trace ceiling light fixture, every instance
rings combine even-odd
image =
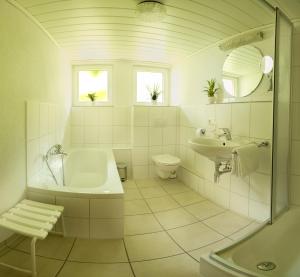
[[[145,22],[149,22],[154,23],[163,21],[163,20],[166,16],[166,9],[165,5],[160,2],[156,1],[143,1],[137,4],[137,13],[140,19]]]

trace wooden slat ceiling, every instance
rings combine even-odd
[[[16,1],[41,23],[62,48],[66,50],[72,60],[103,59],[124,59],[154,61],[172,63],[179,58],[190,55],[213,43],[242,32],[265,25],[272,24],[274,20],[271,12],[258,0],[163,0],[167,10],[167,15],[162,23],[144,23],[136,16],[136,6],[139,0],[18,0]]]
[[[300,19],[300,0],[268,0],[268,1],[272,6],[276,7],[276,6],[280,8],[292,21],[299,21]]]

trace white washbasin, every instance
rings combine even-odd
[[[214,138],[202,137],[197,137],[188,141],[188,143],[193,150],[206,157],[213,161],[227,160],[231,159],[231,155],[234,148],[240,146],[240,143],[231,141],[223,141],[219,139]]]

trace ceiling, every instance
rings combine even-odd
[[[19,5],[32,15],[68,54],[72,60],[118,59],[135,60],[141,60],[170,63],[183,56],[188,56],[205,47],[223,39],[248,30],[273,23],[274,19],[269,9],[258,0],[163,0],[167,10],[167,15],[161,23],[144,23],[136,16],[136,6],[139,0],[16,0]],[[298,0],[288,1],[300,3]],[[290,9],[290,5],[286,5],[286,9]],[[280,0],[270,0],[275,3]]]

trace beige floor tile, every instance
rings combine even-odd
[[[143,234],[161,231],[162,229],[161,225],[158,222],[152,214],[145,214],[145,215],[125,216],[124,221],[124,222],[125,235],[130,235]]]
[[[215,216],[208,219],[204,221],[206,225],[207,225],[221,233],[226,236],[228,236],[247,226],[247,225],[251,223],[251,220],[247,218],[238,215],[232,212],[228,211],[226,212]]]
[[[209,201],[205,201],[191,205],[185,207],[185,209],[196,217],[200,220],[203,220],[221,213],[225,211],[224,209],[217,205]]]
[[[256,222],[252,222],[244,228],[234,233],[230,236],[230,239],[235,240],[233,241],[238,240],[250,234],[256,229],[260,226],[262,226],[262,223]]]
[[[145,200],[141,199],[142,200],[134,200],[124,201],[124,214],[127,215],[131,215],[146,214],[151,213],[151,211],[147,204]]]
[[[210,253],[212,251],[221,249],[227,246],[232,243],[232,240],[226,238],[211,244],[207,246],[194,250],[189,252],[189,254],[199,261],[200,261],[200,258],[202,255]]]
[[[126,191],[125,189],[124,199],[127,200],[134,200],[141,199],[143,198],[138,189],[127,189]]]
[[[138,188],[139,188],[156,187],[160,185],[157,179],[153,178],[149,178],[151,179],[139,179],[135,180]]]
[[[132,263],[133,269],[135,273],[136,277],[199,277],[199,263],[198,263],[186,254],[183,254],[175,256],[156,260],[139,262]]]
[[[122,182],[123,187],[125,190],[130,189],[137,188],[137,186],[134,180],[126,180],[128,181]]]
[[[83,263],[71,262],[67,262],[64,266],[58,277],[101,277],[99,276],[108,277],[133,277],[133,275],[129,264],[127,263],[111,264],[95,264]]]
[[[197,193],[193,191],[187,191],[189,192],[185,192],[172,195],[172,196],[180,205],[184,206],[200,202],[205,200],[204,198]]]
[[[194,223],[198,221],[198,219],[193,216],[186,211],[182,208],[177,208],[179,209],[168,210],[170,211],[159,212],[155,214],[156,217],[158,221],[162,224],[165,229],[169,229],[178,227],[183,226]]]
[[[13,235],[9,237],[6,241],[6,244],[11,248],[16,248],[20,243],[24,241],[27,237],[17,234],[13,234]]]
[[[161,197],[167,195],[167,194],[161,187],[157,186],[155,187],[153,187],[141,188],[140,191],[144,198],[148,198]]]
[[[191,189],[182,183],[180,182],[175,182],[171,183],[162,183],[162,185],[161,185],[166,192],[170,194],[175,194],[184,192],[191,191]]]
[[[169,196],[165,196],[163,197],[154,198],[150,199],[146,199],[146,201],[153,212],[157,212],[162,211],[173,209],[180,207],[178,203],[173,199]]]
[[[37,257],[37,267],[38,277],[55,277],[58,272],[63,265],[63,261],[62,261],[40,257]],[[8,263],[9,264],[30,270],[31,270],[31,259],[30,255],[23,252],[18,251],[12,250],[0,258],[0,262]],[[13,270],[8,269],[0,266],[0,277],[27,277],[30,275]]]
[[[126,247],[129,257],[130,261],[139,261],[160,258],[169,256],[179,254],[183,252],[173,241],[165,232],[160,232],[156,233],[142,235],[130,236],[125,237],[125,241]]]
[[[66,238],[59,236],[53,235],[49,235],[46,239],[42,240],[38,240],[36,244],[36,254],[44,257],[65,260],[68,254],[72,247],[74,240],[73,238]],[[24,251],[30,253],[30,245],[31,239],[27,238],[17,246],[16,249]]]
[[[120,239],[116,240],[99,240],[77,239],[71,252],[68,260],[73,261],[83,262],[104,263],[111,263],[126,262],[128,261],[124,245],[123,240]]]
[[[168,232],[178,244],[182,247],[187,251],[195,250],[196,249],[207,245],[215,242],[224,238],[223,236],[209,228],[202,223],[200,222],[199,222],[194,224],[183,227],[175,228],[177,229],[168,230]]]

